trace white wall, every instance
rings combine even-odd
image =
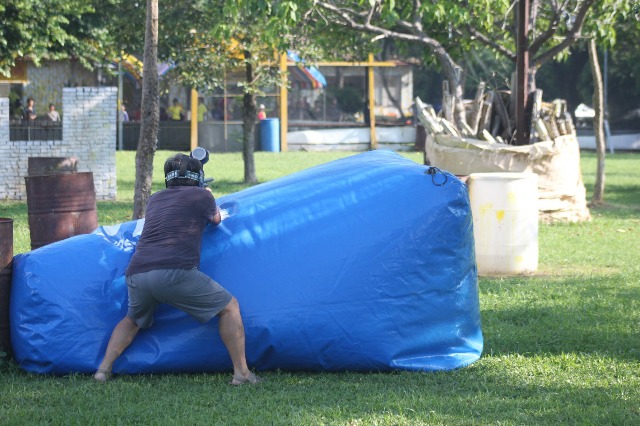
[[[26,200],[26,189],[25,178],[28,174],[28,157],[76,157],[78,161],[78,172],[92,172],[96,191],[96,200],[116,200],[116,167],[115,163],[116,129],[117,87],[79,87],[63,89],[63,141],[9,141],[9,98],[0,98],[0,155],[4,160],[4,167],[0,168],[0,200]]]

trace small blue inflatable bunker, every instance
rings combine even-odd
[[[393,370],[429,371],[457,369],[479,360],[483,345],[480,320],[471,212],[467,189],[455,176],[418,164],[390,151],[371,151],[321,165],[223,197],[217,203],[230,214],[218,227],[207,227],[202,241],[201,270],[223,285],[239,300],[246,330],[247,358],[251,367],[260,370],[386,371]],[[94,372],[102,357],[112,329],[127,312],[127,290],[123,276],[144,224],[143,220],[99,228],[91,234],[73,237],[15,257],[10,308],[10,329],[15,360],[27,371],[41,373]],[[163,305],[156,311],[154,327],[142,331],[113,367],[115,373],[209,372],[231,370],[231,361],[219,337],[216,318],[203,325],[175,308]]]

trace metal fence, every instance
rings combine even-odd
[[[241,121],[228,122],[218,121],[206,121],[198,123],[198,145],[212,152],[242,152],[243,144],[242,145],[243,129]],[[190,151],[191,135],[190,121],[160,121],[157,145],[157,149],[161,150],[184,151]],[[136,121],[123,123],[123,150],[136,150],[139,142],[141,123]],[[260,126],[256,123],[254,139],[256,144],[254,149],[259,150]]]
[[[63,139],[62,122],[58,121],[42,120],[36,119],[34,120],[11,120],[9,128],[10,132],[10,141],[42,141],[61,140]]]

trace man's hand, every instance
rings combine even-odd
[[[216,225],[220,224],[223,220],[229,217],[229,213],[227,210],[218,208],[217,206],[217,210],[211,222],[212,224]]]

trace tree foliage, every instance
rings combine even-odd
[[[530,90],[535,89],[535,75],[542,66],[554,60],[565,60],[570,54],[571,50],[581,39],[595,37],[597,44],[610,47],[616,44],[619,25],[632,11],[632,0],[567,0],[560,2],[554,1],[530,0],[530,30],[528,42],[529,60],[529,70],[532,76],[530,83]],[[516,5],[506,1],[489,1],[491,8],[487,2],[465,0],[462,5],[468,7],[473,18],[461,23],[461,37],[473,40],[485,46],[514,63],[516,59],[516,28],[512,10]]]
[[[0,72],[7,77],[17,58],[28,58],[37,64],[44,59],[60,59],[72,56],[78,59],[88,68],[104,61],[104,47],[109,43],[110,37],[103,24],[105,17],[97,14],[93,2],[84,0],[49,0],[45,2],[34,0],[3,0],[0,4]],[[108,4],[112,0],[103,0]]]
[[[440,2],[423,2],[416,0],[400,0],[392,1],[370,0],[347,1],[341,0],[330,0],[326,1],[317,0],[313,1],[317,18],[358,32],[373,34],[375,39],[389,38],[401,41],[420,44],[435,58],[449,83],[456,106],[455,122],[458,124],[464,120],[464,108],[462,103],[463,91],[460,72],[461,68],[452,55],[446,44],[446,39],[449,35],[452,23],[447,20],[456,18],[456,14],[462,12],[455,2],[448,2],[452,8],[448,11],[445,5]]]
[[[440,0],[436,1],[406,0],[383,1],[379,0],[314,0],[315,12],[320,18],[354,31],[367,33],[377,38],[395,39],[400,47],[404,44],[420,45],[423,49],[424,64],[437,63],[449,84],[453,95],[459,99],[463,96],[466,78],[477,81],[483,76],[491,75],[490,84],[498,87],[509,86],[517,55],[516,44],[516,10],[519,0]],[[570,54],[570,47],[584,37],[597,36],[598,42],[613,45],[618,38],[617,29],[621,17],[634,13],[632,0],[572,0],[554,1],[530,0],[529,21],[530,31],[527,43],[529,54],[529,91],[536,87],[535,76],[540,67],[553,61],[565,58]],[[456,120],[461,119],[462,104],[457,102],[458,114]]]
[[[256,96],[262,94],[264,87],[280,85],[283,81],[278,68],[279,55],[293,47],[304,48],[306,41],[301,35],[299,10],[295,1],[272,2],[260,0],[240,0],[233,2],[215,1],[197,1],[181,6],[174,6],[164,25],[173,28],[160,37],[172,42],[164,44],[163,54],[177,64],[179,79],[183,84],[205,92],[223,86],[226,76],[241,69],[246,77],[239,84],[243,94],[242,112],[243,120],[243,155],[245,168],[244,179],[248,184],[257,182],[253,152],[254,131],[256,120]]]
[[[606,21],[607,32],[604,32],[608,37],[603,38],[603,30],[604,25],[594,25],[589,28],[589,34],[595,38],[596,42],[601,48],[601,54],[606,49],[608,53],[608,68],[609,80],[608,95],[610,99],[616,99],[608,104],[609,118],[612,122],[617,121],[625,127],[640,119],[640,104],[638,100],[640,95],[640,62],[638,58],[637,42],[640,38],[640,5],[636,2],[619,1],[607,8],[600,9],[597,13],[602,16],[601,21]]]
[[[530,67],[536,69],[549,60],[565,51],[582,36],[582,30],[589,10],[597,0],[566,0],[561,2],[551,1],[531,0],[529,14],[529,32],[528,47]],[[471,1],[465,0],[462,5],[470,8],[470,17],[461,23],[462,33],[474,39],[515,62],[516,58],[516,38],[517,28],[514,14],[517,4],[506,1],[491,2],[491,7],[487,7],[486,2]]]

